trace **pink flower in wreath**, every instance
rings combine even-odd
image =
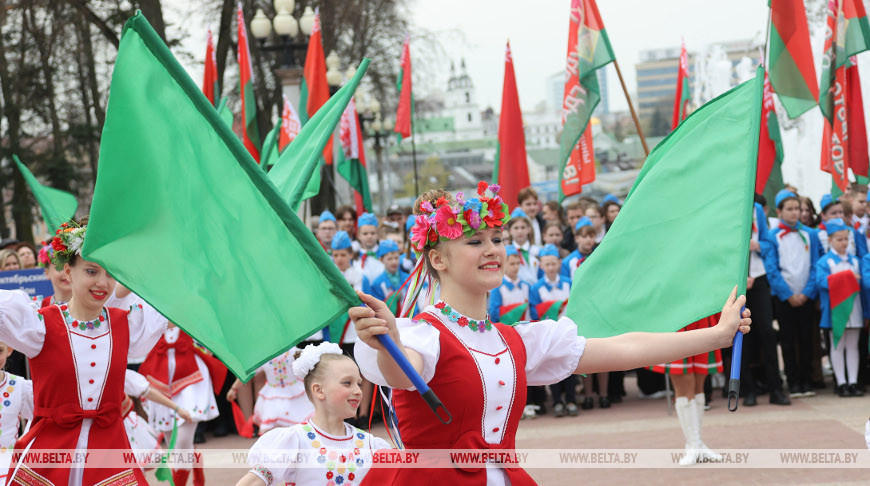
[[[436,226],[439,236],[450,239],[454,239],[460,237],[462,234],[462,226],[460,222],[458,222],[457,217],[453,209],[448,205],[438,207],[435,217]]]
[[[418,215],[415,220],[415,223],[411,231],[412,235],[411,240],[412,247],[418,252],[422,252],[427,243],[428,237],[430,230],[430,223],[427,215]]]

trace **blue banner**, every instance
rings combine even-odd
[[[15,270],[0,272],[0,289],[7,290],[22,290],[40,303],[43,298],[54,294],[53,286],[41,267],[36,269],[20,270]]]

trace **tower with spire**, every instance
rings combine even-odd
[[[453,118],[456,140],[480,139],[483,135],[481,120],[481,111],[477,103],[473,81],[467,72],[465,60],[461,57],[459,69],[457,70],[454,62],[451,62],[451,71],[445,98],[445,114]]]

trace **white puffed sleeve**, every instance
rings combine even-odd
[[[20,412],[20,416],[28,420],[33,420],[34,405],[33,382],[23,378],[19,378],[15,380],[20,383],[22,398],[22,404]]]
[[[124,390],[124,394],[134,397],[142,398],[148,391],[150,385],[147,379],[142,375],[133,370],[127,369],[125,373]]]
[[[571,375],[576,369],[580,358],[586,346],[586,338],[577,335],[577,326],[571,319],[564,317],[557,321],[549,320],[519,324],[514,327],[522,339],[526,349],[526,369],[527,385],[532,386],[547,385],[559,382]]]
[[[24,292],[19,290],[8,291],[0,289],[0,341],[21,352],[30,359],[37,356],[41,351],[45,338],[46,328],[42,317],[33,306],[31,298]]]
[[[434,376],[436,367],[440,354],[439,331],[423,320],[415,321],[409,319],[397,319],[396,323],[400,334],[400,338],[404,346],[417,352],[422,356],[423,362],[422,378],[427,384]],[[355,343],[354,352],[355,358],[364,377],[368,380],[381,386],[388,386],[386,381],[377,364],[377,351],[360,340]],[[412,386],[409,390],[416,390]]]
[[[251,448],[248,455],[248,463],[252,467],[251,472],[262,479],[267,486],[275,485],[294,484],[296,475],[295,463],[288,461],[290,457],[295,456],[295,452],[291,454],[283,454],[284,451],[297,451],[300,447],[298,426],[292,427],[280,427],[271,430],[259,438]]]
[[[130,341],[128,352],[128,359],[138,359],[147,355],[168,327],[168,320],[147,303],[143,302],[133,306],[129,309],[128,318]]]

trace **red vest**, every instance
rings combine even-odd
[[[119,452],[111,461],[120,460],[122,452],[129,451],[130,447],[120,413],[121,402],[124,396],[124,383],[129,343],[128,311],[108,307],[111,348],[110,363],[98,409],[85,411],[79,406],[77,374],[65,320],[58,306],[52,305],[39,311],[45,323],[46,331],[43,346],[39,354],[29,360],[34,390],[34,422],[29,432],[17,441],[14,452],[19,453],[33,440],[30,451],[75,450],[84,417],[94,419],[88,434],[88,448],[93,449],[113,449]],[[128,468],[106,467],[90,463],[83,473],[83,485],[110,484],[120,486],[148,484],[139,467]],[[70,468],[44,467],[24,461],[13,480],[24,485],[68,485]]]
[[[500,324],[494,324],[506,342],[516,367],[514,396],[501,444],[488,444],[482,433],[484,402],[484,388],[474,360],[461,342],[434,316],[424,313],[415,317],[426,321],[439,331],[440,353],[434,377],[428,384],[452,415],[452,422],[446,425],[440,422],[416,391],[394,390],[392,400],[398,417],[401,437],[407,449],[493,449],[509,451],[515,449],[515,436],[526,400],[526,377],[525,373],[526,353],[524,343],[514,328]],[[376,485],[389,484],[440,485],[444,484],[486,486],[486,468],[467,469],[451,468],[428,469],[420,468],[391,469],[374,466],[365,476],[362,485]],[[532,479],[522,468],[504,465],[504,470],[513,486],[535,485]]]
[[[161,336],[156,345],[152,349],[145,360],[141,365],[138,372],[147,378],[152,388],[169,398],[173,397],[186,387],[192,384],[202,381],[203,377],[195,360],[195,348],[193,339],[183,331],[179,331],[178,339],[171,344],[166,341],[165,336]],[[167,354],[169,349],[175,349],[175,368],[172,383],[170,384],[168,375],[169,363]]]

